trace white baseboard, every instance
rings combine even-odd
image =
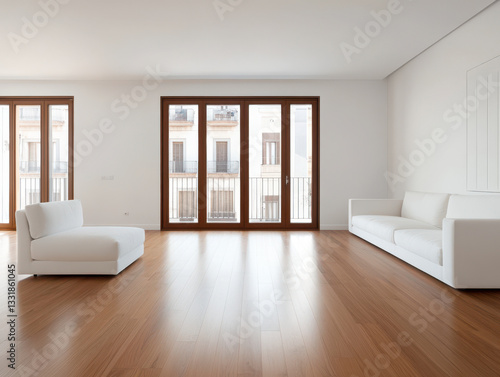
[[[348,230],[348,224],[320,224],[320,230]]]
[[[124,227],[134,227],[141,228],[145,230],[160,230],[160,225],[158,224],[84,224],[84,226],[103,226]]]

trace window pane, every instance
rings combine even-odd
[[[312,195],[311,184],[312,186],[312,105],[291,105],[290,146],[290,214],[292,223],[311,223]]]
[[[51,105],[49,108],[49,139],[50,177],[49,181],[50,187],[50,201],[57,201],[68,200],[68,159],[69,153],[68,149],[69,139],[69,124],[68,105]]]
[[[11,108],[7,105],[0,105],[0,141],[1,145],[0,156],[0,177],[1,181],[0,192],[0,223],[4,224],[8,224],[10,219],[9,211],[10,209],[10,202],[9,198],[10,194],[10,147],[9,143],[10,132],[9,125],[10,117],[9,112]]]
[[[40,132],[41,106],[22,105],[24,106],[16,106],[17,153],[18,157],[18,172],[17,176],[18,182],[17,209],[24,209],[26,205],[32,204],[40,202],[40,178],[41,156]]]
[[[240,109],[240,105],[208,105],[207,110],[207,222],[240,222]]]
[[[169,222],[174,223],[184,222],[189,223],[198,222],[198,105],[169,105],[169,153]]]
[[[281,105],[249,105],[249,112],[249,221],[254,223],[257,222],[281,222],[281,163],[280,159],[281,153]]]

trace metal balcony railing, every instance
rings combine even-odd
[[[240,177],[208,177],[207,182],[207,192],[205,200],[207,207],[207,222],[221,222],[236,221],[239,217]],[[281,178],[250,177],[249,182],[249,217],[251,222],[281,222]],[[194,177],[169,177],[169,216],[171,221],[196,221],[198,214],[198,179]],[[309,222],[311,218],[312,201],[311,188],[311,178],[305,177],[294,177],[289,180],[291,198],[290,203],[290,222]]]
[[[40,178],[20,178],[20,185],[19,189],[20,195],[20,204],[22,210],[27,205],[34,204],[40,202]],[[61,178],[52,178],[51,185],[50,201],[59,201],[68,200],[68,177],[63,177]]]
[[[236,110],[232,109],[222,109],[218,110],[212,109],[208,109],[207,114],[207,120],[210,121],[237,121],[239,120],[238,113]]]
[[[197,173],[198,169],[198,161],[169,161],[169,172],[172,173]]]
[[[195,113],[193,109],[175,109],[175,111],[170,111],[169,115],[169,119],[170,121],[185,122],[194,122],[194,117]]]
[[[267,178],[255,177],[249,179],[250,207],[249,217],[251,222],[277,222],[281,221],[281,178]],[[293,177],[289,179],[290,191],[290,220],[293,222],[305,222],[311,219],[312,200],[311,189],[311,178],[305,177]]]
[[[40,161],[20,161],[19,172],[22,173],[39,173],[40,171]]]
[[[237,174],[239,171],[239,161],[209,161],[207,164],[207,172],[210,173],[224,173]]]
[[[291,199],[290,208],[290,216],[292,222],[306,222],[312,219],[312,195],[311,178],[307,177],[292,177],[290,180],[290,195]]]
[[[20,161],[19,172],[22,173],[40,173],[40,161]],[[52,173],[68,173],[68,162],[60,161],[52,162]]]

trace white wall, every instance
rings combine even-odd
[[[320,177],[320,223],[322,229],[347,228],[347,200],[352,197],[387,197],[387,187],[383,174],[387,167],[386,153],[387,149],[387,90],[385,81],[241,80],[173,80],[161,82],[157,88],[148,92],[146,98],[135,107],[125,119],[120,119],[126,112],[112,112],[111,104],[125,94],[129,94],[142,81],[0,81],[0,96],[35,96],[68,95],[75,97],[75,145],[77,153],[87,138],[84,134],[96,130],[103,119],[109,118],[115,126],[114,131],[105,135],[75,169],[75,197],[83,201],[86,224],[131,224],[150,229],[159,229],[160,219],[160,96],[228,96],[232,95],[265,96],[320,96]],[[112,176],[115,180],[102,180],[101,176]],[[127,211],[129,216],[122,215]]]
[[[395,185],[389,187],[390,197],[401,197],[406,190],[464,193],[466,189],[466,120],[463,112],[466,95],[466,71],[488,60],[500,55],[500,2],[493,5],[393,74],[388,79],[388,169],[390,173],[398,174]],[[433,136],[439,143],[432,144],[427,141],[425,149],[427,153],[423,159],[416,142],[429,139]],[[413,169],[403,168],[403,160],[409,161],[411,156]]]

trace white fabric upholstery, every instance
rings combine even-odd
[[[26,216],[28,220],[30,233],[32,238],[35,239],[83,226],[83,212],[80,200],[72,200],[70,201],[54,202],[29,205],[25,207]]]
[[[384,240],[394,243],[394,231],[402,229],[436,229],[436,227],[423,222],[396,216],[377,216],[369,215],[367,216],[354,216],[352,219],[353,226],[357,227],[374,235]]]
[[[452,195],[449,202],[447,218],[466,219],[500,219],[500,195]]]
[[[443,261],[445,282],[457,288],[500,288],[500,219],[445,219],[443,223]]]
[[[77,200],[73,201],[45,203],[26,207],[26,210],[20,210],[16,212],[18,270],[20,274],[92,275],[116,275],[139,258],[144,252],[145,233],[143,229],[128,227],[83,227],[83,217],[81,203]]]
[[[27,266],[23,266],[23,274],[59,275],[116,275],[135,261],[144,254],[144,246],[143,244],[116,261],[81,261],[77,262],[69,261],[39,261],[33,260]],[[19,267],[19,271],[21,274],[21,270]]]
[[[500,289],[500,207],[500,195],[454,195],[449,199],[447,218],[442,219],[442,229],[427,223],[405,218],[396,221],[393,216],[385,216],[396,211],[394,200],[387,200],[385,206],[383,200],[367,201],[368,205],[364,205],[364,200],[349,200],[349,231],[454,288],[487,289]],[[406,203],[412,217],[427,216],[420,214],[417,204],[419,196],[424,206],[442,208],[434,194],[414,194],[409,193]]]
[[[115,261],[132,251],[138,246],[144,243],[145,239],[145,233],[143,229],[136,228],[116,227],[82,227],[50,235],[33,241],[31,245],[31,252],[33,260],[50,261]]]
[[[420,256],[436,264],[442,265],[442,230],[440,229],[433,230],[427,229],[407,229],[405,230],[397,230],[394,235],[394,238],[396,245],[404,249]]]
[[[406,218],[424,222],[439,228],[442,228],[442,221],[446,216],[448,203],[450,195],[448,194],[431,193],[411,192],[406,192],[403,202],[401,216]]]

